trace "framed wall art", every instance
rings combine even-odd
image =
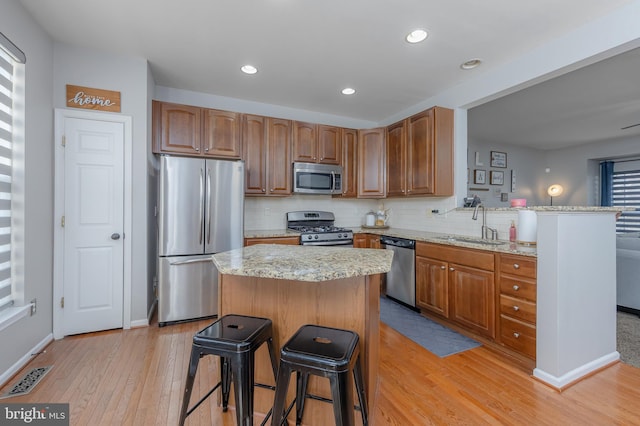
[[[474,184],[485,184],[486,182],[486,171],[481,169],[477,169],[475,170],[474,171]]]
[[[507,154],[503,152],[493,151],[491,151],[491,155],[490,166],[493,167],[502,168],[506,168],[507,166]]]
[[[493,185],[503,185],[504,183],[504,172],[502,171],[490,171],[490,184]]]

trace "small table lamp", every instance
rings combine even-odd
[[[562,194],[564,189],[563,188],[560,184],[554,184],[550,186],[549,187],[547,191],[548,195],[551,197],[550,204],[552,207],[553,203],[553,198],[554,196],[558,196]]]

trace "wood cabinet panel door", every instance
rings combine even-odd
[[[293,160],[301,162],[317,162],[317,124],[301,122],[295,122],[294,125],[293,148]]]
[[[198,107],[154,101],[153,105],[155,152],[182,153],[180,154],[199,155],[201,150],[202,116],[202,109]]]
[[[387,165],[387,196],[405,195],[406,185],[406,130],[405,121],[403,121],[392,125],[387,128],[387,141],[386,145]]]
[[[343,191],[341,195],[344,197],[357,197],[357,181],[358,177],[357,172],[358,168],[357,157],[357,131],[353,129],[341,129],[341,133],[343,157],[342,158],[343,174],[342,179]]]
[[[408,123],[407,166],[407,194],[413,195],[418,194],[434,194],[434,188],[435,166],[433,129],[433,110],[431,109],[409,118]]]
[[[266,117],[244,114],[242,120],[242,135],[245,165],[245,194],[266,194],[267,143],[267,138]]]
[[[384,198],[386,194],[386,178],[385,155],[385,128],[377,128],[358,132],[358,198]]]
[[[216,157],[241,158],[240,119],[240,114],[233,112],[210,109],[205,109],[204,124],[204,139],[203,147],[205,155]]]
[[[353,235],[353,247],[356,248],[368,248],[367,245],[367,234],[357,233]]]
[[[433,312],[446,318],[449,316],[448,270],[448,263],[421,257],[416,257],[416,302],[419,307]]]
[[[292,171],[291,150],[291,121],[282,119],[270,118],[268,121],[268,164],[267,168],[268,172],[267,180],[270,195],[290,195],[291,191],[292,179],[291,175]]]
[[[319,158],[318,163],[341,165],[342,155],[342,142],[340,128],[336,127],[321,125],[317,125],[317,149]]]
[[[486,271],[449,263],[450,319],[489,338],[495,338],[495,304],[494,273]]]

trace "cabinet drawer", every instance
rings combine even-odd
[[[533,359],[536,357],[536,329],[535,327],[520,321],[501,315],[500,321],[501,337],[501,341],[504,345],[513,349]]]
[[[490,252],[479,250],[459,248],[445,245],[418,242],[416,245],[416,255],[476,268],[485,270],[494,271],[494,254]]]
[[[537,287],[535,281],[525,279],[517,277],[502,275],[500,278],[500,293],[505,294],[519,298],[523,298],[535,302],[537,299]]]
[[[503,273],[515,275],[532,278],[536,278],[536,259],[522,256],[500,254],[500,271]]]
[[[500,310],[501,314],[507,315],[515,318],[535,324],[536,320],[536,304],[532,302],[504,295],[500,295]]]

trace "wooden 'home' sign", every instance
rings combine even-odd
[[[121,112],[120,92],[72,85],[66,85],[66,95],[68,107],[88,109],[115,112]]]

